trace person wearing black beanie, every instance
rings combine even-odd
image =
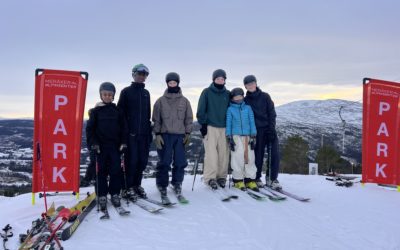
[[[203,90],[199,99],[197,114],[198,121],[201,125],[200,131],[204,139],[203,141],[205,150],[204,171],[203,178],[205,183],[210,186],[213,190],[218,189],[219,186],[224,189],[228,172],[229,156],[229,147],[225,136],[226,122],[226,113],[230,102],[229,91],[225,88],[225,84],[227,76],[225,71],[221,69],[216,69],[212,75],[212,82],[209,86]]]
[[[158,99],[154,105],[152,119],[154,126],[153,130],[156,135],[155,142],[159,159],[157,164],[156,185],[161,195],[162,202],[165,204],[171,203],[167,195],[167,188],[169,184],[169,170],[173,161],[172,177],[171,184],[176,195],[185,201],[182,195],[182,184],[184,177],[184,170],[188,163],[186,158],[185,147],[190,143],[190,134],[192,130],[193,116],[191,105],[187,98],[183,96],[179,86],[180,78],[178,74],[174,72],[170,72],[166,76],[167,89],[165,91],[163,96]]]
[[[274,189],[280,189],[282,188],[278,180],[277,181],[280,161],[279,156],[279,143],[276,131],[276,113],[273,101],[268,93],[262,91],[257,85],[257,78],[253,75],[244,76],[243,82],[247,91],[245,99],[246,104],[250,105],[254,113],[255,122],[257,131],[255,150],[254,149],[255,157],[255,163],[257,168],[256,179],[257,186],[262,187],[263,185],[261,178],[263,164],[264,160],[265,148],[267,147],[268,152],[271,152],[270,165],[266,172],[266,185]]]

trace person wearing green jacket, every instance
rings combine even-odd
[[[200,131],[202,135],[205,152],[203,178],[204,182],[214,190],[218,189],[218,186],[224,188],[226,183],[226,179],[228,171],[229,157],[229,148],[225,134],[226,124],[226,113],[229,105],[230,97],[229,98],[230,92],[225,88],[226,78],[226,72],[221,69],[213,71],[212,79],[213,81],[208,88],[205,88],[202,92],[198,103],[197,116],[198,121],[201,125]]]

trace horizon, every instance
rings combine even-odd
[[[3,34],[0,44],[1,92],[0,118],[33,117],[34,105],[34,73],[36,68],[82,71],[89,72],[89,77],[84,114],[98,102],[98,87],[102,82],[109,81],[115,84],[117,91],[115,99],[117,100],[121,89],[129,85],[132,79],[131,72],[133,65],[143,62],[151,70],[145,86],[151,94],[151,104],[162,95],[166,86],[164,78],[168,72],[174,71],[180,74],[183,93],[190,101],[195,114],[198,100],[201,91],[211,83],[211,74],[215,69],[222,68],[227,72],[227,88],[243,87],[242,78],[249,74],[255,75],[262,90],[268,92],[277,106],[299,100],[323,100],[335,98],[356,101],[362,100],[362,79],[366,77],[391,81],[400,81],[400,34],[398,30],[400,2],[390,0],[376,1],[370,0],[340,1],[330,0],[321,2],[308,0],[286,2],[237,0],[229,2],[207,0],[200,2],[189,2],[180,0],[143,2],[123,0],[115,2],[64,0],[58,1],[44,0],[40,1],[4,0],[0,12],[0,26]]]

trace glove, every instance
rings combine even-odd
[[[202,124],[202,126],[200,130],[201,134],[203,138],[207,135],[207,124]]]
[[[249,143],[250,145],[251,150],[254,150],[255,149],[256,141],[256,137],[255,136],[251,136],[250,139]]]
[[[188,133],[186,133],[184,139],[183,138],[183,143],[186,147],[189,143],[190,141],[190,134]]]
[[[91,146],[91,150],[95,151],[97,154],[100,154],[100,146],[96,144]]]
[[[120,152],[125,153],[127,149],[127,145],[125,144],[121,144],[119,150]]]
[[[234,141],[232,136],[230,136],[227,138],[228,140],[230,150],[234,152],[235,151],[235,147],[236,145]]]
[[[267,138],[266,139],[268,143],[273,143],[271,142],[275,141],[276,137],[277,137],[275,129],[271,129],[267,131],[266,136]]]
[[[162,134],[158,134],[157,136],[156,134],[156,140],[155,142],[157,149],[161,150],[164,144],[164,141],[161,135]]]

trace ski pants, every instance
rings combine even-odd
[[[120,193],[121,185],[120,178],[121,180],[121,175],[120,154],[117,146],[111,145],[100,145],[100,152],[97,156],[98,170],[98,185],[97,196],[106,196],[108,193],[112,195]],[[107,183],[107,178],[109,175],[109,183]]]
[[[249,179],[254,180],[256,176],[257,169],[255,165],[255,161],[254,150],[251,150],[249,143],[249,136],[245,136],[233,135],[233,139],[235,143],[235,151],[231,151],[231,159],[232,177],[234,180],[238,180]]]
[[[267,128],[257,128],[256,142],[255,151],[255,163],[257,170],[256,179],[262,178],[261,177],[263,164],[264,160],[265,151],[266,147],[268,150],[267,133]],[[271,180],[276,180],[278,176],[280,160],[279,153],[279,141],[277,136],[275,136],[275,140],[271,142],[271,164],[270,168],[271,174]],[[266,176],[269,176],[269,172],[267,169]],[[265,177],[268,178],[270,177]]]
[[[228,171],[229,157],[229,149],[225,133],[225,128],[219,128],[208,125],[207,130],[207,134],[203,140],[205,152],[204,161],[204,169],[203,174],[204,182],[207,183],[212,179],[217,179],[222,178],[226,179]]]
[[[146,169],[148,161],[150,144],[150,135],[140,135],[134,134],[136,135],[129,134],[127,154],[126,152],[125,157],[126,167],[127,188],[135,187],[140,186],[142,181],[143,175],[143,171]],[[123,178],[120,179],[123,181]]]
[[[167,187],[169,183],[169,171],[171,168],[171,164],[173,161],[172,176],[171,185],[182,184],[184,177],[184,170],[187,165],[187,161],[185,153],[185,146],[183,142],[184,136],[183,134],[162,134],[164,144],[161,150],[157,150],[159,158],[159,161],[157,165],[156,181],[156,185],[162,187]]]

